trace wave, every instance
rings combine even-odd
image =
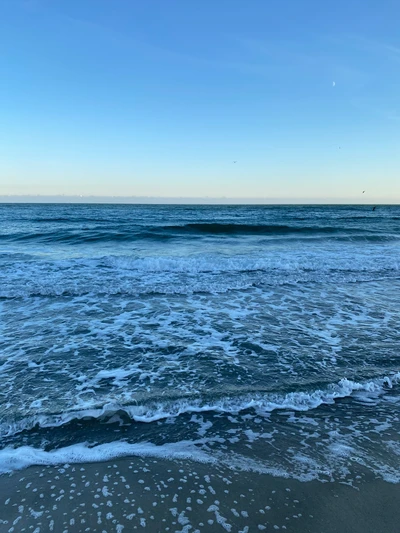
[[[399,260],[396,247],[392,247],[384,253],[365,253],[362,249],[358,253],[335,250],[318,252],[270,253],[267,249],[264,253],[232,256],[221,254],[199,254],[191,256],[152,256],[142,257],[126,255],[117,256],[111,255],[95,258],[74,258],[51,260],[45,259],[39,260],[16,258],[11,253],[8,259],[1,257],[0,274],[0,298],[10,298],[36,296],[55,297],[61,296],[110,295],[168,294],[223,293],[233,290],[243,290],[264,286],[278,286],[283,284],[357,282],[397,279],[399,275]]]
[[[334,233],[346,231],[346,228],[327,226],[315,227],[317,226],[301,226],[279,225],[257,224],[231,223],[191,223],[183,225],[166,226],[162,227],[163,230],[185,232],[195,232],[213,234],[276,234],[299,233]]]
[[[161,237],[148,231],[144,232],[133,231],[126,231],[124,232],[116,230],[95,230],[87,228],[79,228],[79,230],[58,230],[54,232],[46,232],[20,233],[0,235],[0,241],[20,242],[58,243],[75,244],[79,244],[105,242],[129,242],[142,239],[160,238]]]
[[[202,442],[182,441],[175,443],[168,443],[161,445],[156,445],[149,442],[131,443],[120,441],[109,443],[94,446],[90,446],[86,443],[80,443],[49,451],[28,446],[22,446],[18,448],[7,447],[0,451],[0,474],[8,473],[16,470],[20,470],[35,465],[51,465],[75,463],[90,463],[101,462],[126,456],[152,457],[166,459],[188,459],[206,463],[216,463],[217,459],[199,449],[196,445]]]
[[[343,458],[348,459],[349,451],[354,453],[350,460],[367,466],[377,476],[389,483],[395,484],[400,482],[400,474],[398,469],[376,460],[367,461],[355,454],[351,447],[334,443],[327,451],[327,457],[323,462],[300,452],[290,458],[283,448],[280,453],[285,457],[285,461],[270,460],[231,451],[227,453],[210,446],[221,438],[182,440],[160,444],[144,441],[133,443],[121,440],[100,444],[84,442],[48,450],[31,446],[9,447],[0,450],[0,474],[10,473],[33,466],[54,466],[63,465],[64,470],[72,464],[101,463],[124,457],[150,458],[175,461],[187,460],[208,465],[218,465],[237,472],[253,472],[287,479],[289,478],[304,482],[315,480],[326,482],[327,478],[331,480],[342,480],[349,484],[346,475],[349,469],[343,466]],[[389,452],[394,443],[390,441],[384,444]]]
[[[233,453],[227,455],[207,447],[213,440],[197,439],[195,440],[185,440],[157,445],[148,441],[133,443],[119,440],[108,443],[93,445],[85,442],[54,449],[48,451],[43,449],[30,446],[21,446],[17,448],[7,447],[0,451],[0,474],[4,474],[27,468],[31,466],[49,466],[105,462],[123,457],[148,457],[167,460],[188,460],[211,465],[222,465],[231,470],[248,471],[272,475],[273,477],[293,478],[303,482],[318,478],[318,472],[296,472],[286,467],[267,464],[265,460],[261,461]]]
[[[203,398],[181,399],[167,402],[151,402],[141,405],[126,405],[110,402],[100,406],[83,409],[77,409],[71,408],[67,411],[55,414],[42,413],[16,421],[7,420],[0,423],[0,438],[9,437],[36,427],[45,428],[52,428],[64,426],[73,421],[92,419],[99,420],[112,418],[116,413],[125,413],[133,422],[150,423],[169,418],[175,418],[185,414],[189,414],[205,412],[213,412],[229,414],[236,414],[249,409],[255,410],[260,417],[276,410],[310,411],[324,404],[332,404],[339,399],[356,396],[361,400],[370,402],[400,383],[400,371],[391,375],[364,382],[357,382],[344,378],[334,384],[328,384],[325,388],[311,391],[291,392],[285,394],[275,393],[260,393],[240,395],[236,397],[228,396],[212,401],[208,401]]]
[[[119,242],[124,241],[131,242],[148,239],[162,239],[196,236],[196,235],[223,236],[287,236],[294,235],[298,237],[320,236],[319,237],[339,236],[355,238],[360,237],[372,237],[378,239],[395,239],[400,237],[395,231],[389,234],[365,228],[355,228],[331,226],[308,226],[226,223],[191,223],[179,225],[166,225],[154,226],[130,225],[126,223],[111,227],[87,227],[59,229],[52,231],[37,231],[0,234],[0,241],[13,242],[23,242],[60,243],[75,244],[97,242]]]

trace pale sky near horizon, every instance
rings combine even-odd
[[[373,2],[338,0],[334,2],[304,1],[227,0],[192,2],[181,0],[0,0],[0,195],[64,195],[264,198],[303,199],[321,198],[373,202],[390,199],[400,203],[400,2],[394,1]]]

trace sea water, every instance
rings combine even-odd
[[[399,408],[400,404],[400,206],[320,206],[246,206],[2,204],[0,212],[0,473],[35,465],[102,461],[120,456],[165,457],[173,460],[185,459],[303,480],[318,479],[322,481],[349,479],[354,464],[388,482],[400,482]]]

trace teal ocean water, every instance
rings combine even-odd
[[[316,206],[21,205],[2,204],[0,212],[0,472],[41,464],[99,461],[123,455],[185,458],[298,479],[349,480],[354,463],[387,482],[400,482],[400,312],[400,206]]]

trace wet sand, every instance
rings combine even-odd
[[[27,532],[40,533],[51,531],[63,533],[86,532],[125,532],[134,531],[198,533],[203,532],[232,532],[283,531],[289,533],[398,533],[400,526],[400,485],[392,484],[371,477],[366,483],[366,477],[354,478],[352,486],[336,482],[322,483],[318,481],[302,482],[249,472],[235,472],[223,467],[187,461],[171,461],[160,459],[132,457],[99,463],[33,467],[0,477],[0,533]]]

